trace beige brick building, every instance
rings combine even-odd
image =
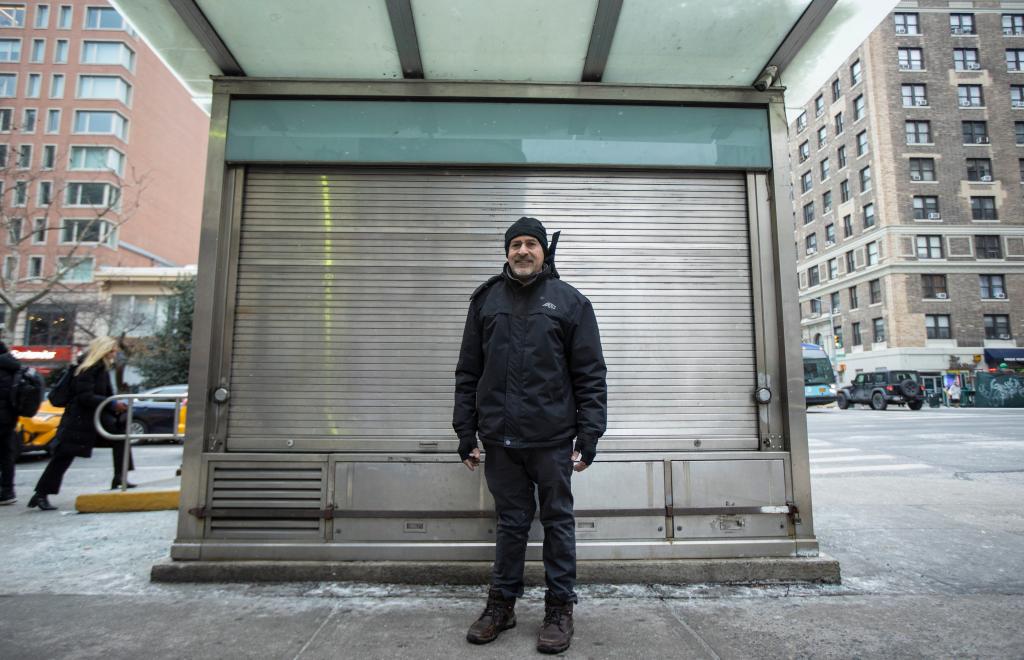
[[[841,382],[849,382],[857,372],[888,368],[918,369],[931,389],[958,364],[983,367],[1022,345],[1024,334],[1024,2],[920,0],[902,2],[832,77],[789,127],[803,340],[824,345],[842,370]]]

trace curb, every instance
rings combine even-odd
[[[173,490],[159,490],[135,492],[125,492],[119,491],[107,493],[85,494],[77,497],[75,503],[76,510],[80,513],[103,513],[172,510],[178,509],[180,494],[180,489]]]

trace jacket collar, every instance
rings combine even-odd
[[[526,288],[530,287],[540,281],[550,278],[552,274],[549,264],[544,263],[541,271],[525,282],[520,280],[514,276],[508,263],[504,263],[503,274],[505,279],[509,284],[517,287]]]

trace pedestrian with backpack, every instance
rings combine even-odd
[[[18,417],[12,398],[14,380],[22,367],[20,363],[8,350],[7,346],[0,342],[0,505],[10,505],[17,501],[14,487],[15,465],[19,451],[18,443],[19,439],[15,433]]]
[[[90,457],[94,447],[105,444],[99,442],[94,423],[95,412],[99,404],[115,392],[110,379],[110,371],[117,353],[117,340],[108,336],[94,338],[90,343],[86,355],[77,366],[73,366],[71,389],[73,394],[64,411],[55,439],[57,446],[51,459],[35,487],[35,492],[28,502],[28,508],[36,507],[45,511],[57,509],[48,501],[48,496],[59,492],[63,477],[75,457]],[[127,409],[126,403],[116,400],[107,406],[101,414],[101,421],[104,427],[115,432],[118,427],[117,414]],[[112,488],[120,486],[119,473],[124,450],[124,442],[112,442],[108,445],[113,448],[115,472]]]

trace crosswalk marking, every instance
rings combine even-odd
[[[811,468],[810,473],[812,476],[856,472],[873,472],[896,471],[903,471],[921,469],[930,469],[932,466],[924,464],[918,464],[913,464],[882,465],[868,466],[847,466],[837,467]]]
[[[824,463],[832,463],[856,461],[867,460],[878,460],[893,459],[893,455],[881,454],[860,454],[856,455],[823,457],[825,458],[816,459],[812,457],[811,464]]]
[[[834,448],[818,449],[814,448],[811,452],[813,456],[829,454],[848,453],[860,452],[862,450],[855,448]]]

